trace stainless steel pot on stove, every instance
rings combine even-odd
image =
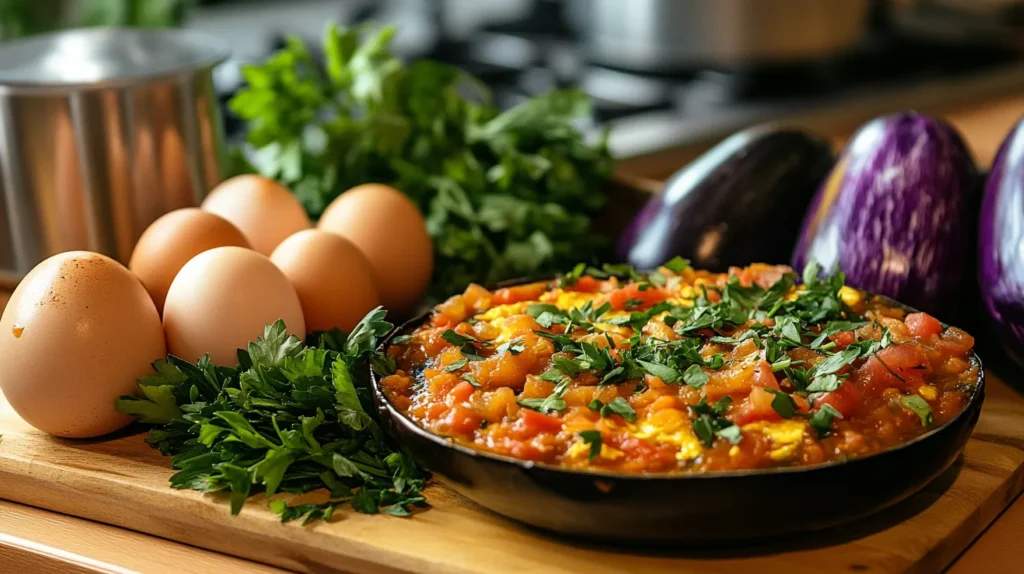
[[[209,37],[189,31],[104,28],[68,31],[0,44],[0,286],[12,286],[36,264],[56,252],[79,249],[101,252],[126,263],[139,235],[157,217],[176,208],[196,205],[222,177],[225,155],[221,121],[213,86],[212,67],[226,58],[229,52]]]
[[[875,0],[573,0],[572,15],[585,37],[588,58],[595,63],[641,71],[677,71],[689,68],[731,68],[764,64],[788,63],[820,59],[848,49],[863,38]]]

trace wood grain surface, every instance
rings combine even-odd
[[[145,444],[142,434],[125,433],[107,440],[77,441],[52,438],[26,426],[3,400],[0,404],[0,498],[136,530],[220,552],[299,571],[492,573],[503,572],[763,572],[935,572],[947,566],[1024,487],[1024,399],[990,372],[988,394],[979,425],[961,460],[945,475],[906,502],[858,523],[784,543],[736,548],[640,551],[599,547],[553,538],[517,525],[475,506],[438,483],[426,492],[433,508],[407,519],[340,511],[332,523],[304,527],[296,524],[281,525],[262,496],[251,497],[239,517],[230,517],[223,496],[168,489],[169,461]],[[740,519],[771,520],[767,517],[736,517]]]
[[[167,572],[172,571],[184,574],[218,572],[244,572],[256,574],[267,574],[282,571],[275,568],[217,553],[202,551],[170,541],[152,537],[136,532],[0,500],[0,562],[5,572]]]

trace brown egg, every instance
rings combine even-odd
[[[174,278],[182,267],[196,255],[213,248],[226,246],[251,247],[242,233],[231,223],[216,215],[197,208],[184,208],[167,213],[152,223],[140,237],[133,251],[128,268],[142,281],[157,307],[158,311],[162,311],[167,292]]]
[[[257,175],[241,175],[222,182],[206,197],[201,206],[206,211],[216,214],[234,224],[243,234],[255,250],[267,256],[286,238],[298,231],[309,228],[310,223],[303,207],[288,190],[272,180]]]
[[[271,257],[271,261],[283,271],[297,291],[302,306],[306,327],[309,332],[337,328],[349,332],[370,311],[380,304],[371,266],[359,248],[342,236],[324,231],[311,229],[301,231],[288,238],[277,247]]]
[[[263,334],[265,326],[282,318],[291,333],[304,340],[306,329],[298,295],[284,274],[266,257],[254,251],[239,247],[219,247],[201,253],[185,264],[172,282],[164,305],[163,322],[169,353],[192,362],[208,352],[214,364],[234,367],[237,363],[237,349],[243,348]]]
[[[365,254],[373,269],[375,280],[383,305],[398,317],[406,316],[416,308],[427,289],[433,269],[433,247],[424,219],[416,206],[404,195],[388,185],[368,184],[349,189],[328,206],[319,222],[319,228],[340,234],[354,243]]]
[[[167,355],[158,312],[140,281],[127,269],[108,257],[96,253],[77,251],[55,255],[36,266],[22,281],[13,294],[0,320],[0,386],[12,407],[30,425],[55,436],[81,438],[97,436],[117,430],[132,421],[132,417],[116,412],[115,403],[120,396],[136,392],[136,379],[152,373],[150,363]]]

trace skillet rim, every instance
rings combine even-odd
[[[963,409],[952,419],[905,443],[864,456],[838,461],[832,461],[813,465],[734,470],[695,472],[634,473],[615,471],[568,469],[544,462],[528,461],[476,449],[458,444],[452,439],[429,431],[395,408],[380,387],[380,378],[371,365],[367,366],[378,410],[388,410],[387,414],[395,423],[404,425],[419,438],[474,458],[506,463],[525,471],[544,471],[582,479],[643,482],[654,481],[703,480],[732,478],[737,479],[764,476],[795,475],[864,463],[877,457],[911,448],[934,437],[976,409],[980,409],[984,399],[986,378],[984,364],[973,346],[968,361],[979,368],[977,381],[970,399]],[[406,331],[421,326],[433,311],[433,307],[392,328],[381,341],[376,350],[382,353],[389,347],[393,338]],[[516,278],[498,283],[493,288],[509,287],[538,282],[556,280],[557,276]],[[909,313],[921,311],[886,296],[859,290],[872,298],[879,298],[891,306],[900,308]],[[949,323],[941,322],[944,327],[950,327]],[[406,446],[396,437],[400,445]]]

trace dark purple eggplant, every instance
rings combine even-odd
[[[998,152],[985,187],[981,211],[978,247],[978,277],[981,294],[988,315],[995,327],[1000,340],[1010,355],[1024,365],[1024,119],[1022,119],[1006,138]]]
[[[853,137],[805,216],[801,238],[793,257],[793,266],[799,270],[813,260],[828,271],[838,265],[846,274],[848,285],[886,296],[941,317],[953,315],[970,273],[979,202],[978,172],[969,152],[957,131],[945,122],[922,114],[907,112],[878,118],[863,126]]]
[[[833,157],[829,144],[818,137],[792,128],[760,126],[733,135],[672,176],[661,194],[651,199],[620,238],[618,249],[620,257],[638,268],[653,268],[675,256],[687,257],[698,268],[723,271],[730,266],[742,266],[756,262],[782,262],[789,258],[796,240],[801,216],[832,165]]]

